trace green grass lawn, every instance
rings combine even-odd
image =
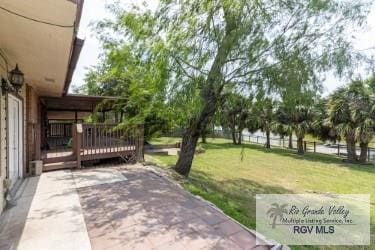
[[[282,149],[276,149],[267,150],[261,146],[248,144],[241,146],[232,145],[229,140],[219,139],[214,139],[203,145],[207,152],[195,156],[189,180],[184,182],[184,187],[194,194],[199,195],[215,204],[227,214],[250,228],[255,228],[255,194],[326,192],[348,194],[371,194],[371,237],[372,249],[375,249],[375,165],[366,166],[345,164],[341,160],[329,155],[313,154],[307,154],[303,156],[296,155],[293,151]],[[177,156],[168,156],[152,155],[145,158],[165,168],[173,166],[177,160]],[[302,247],[293,247],[294,250]],[[347,248],[334,248],[338,250]]]
[[[173,144],[179,142],[183,141],[182,140],[181,138],[173,137],[157,137],[159,138],[154,138],[148,141],[150,143],[155,145],[168,144]],[[305,140],[310,142],[314,142],[315,141],[318,143],[326,143],[316,138],[311,135],[307,134],[304,139]],[[227,142],[228,140],[216,138],[217,139],[207,138],[208,143],[213,142]],[[371,147],[375,147],[375,139],[371,141],[369,145]],[[245,143],[248,141],[246,137],[245,137],[244,141]],[[296,140],[296,138],[294,135],[293,139]],[[287,139],[288,138],[284,139],[287,140]],[[346,142],[341,142],[344,143]]]
[[[178,142],[181,142],[182,140],[181,138],[173,137],[160,137],[156,138],[152,138],[151,140],[148,140],[149,143],[155,145],[161,145],[170,144],[174,144]]]
[[[178,142],[182,142],[182,138],[174,137],[160,137],[156,138],[152,138],[151,140],[148,140],[149,143],[155,145],[173,144],[174,144]],[[210,143],[227,143],[228,141],[227,139],[217,138],[207,138],[207,142]]]

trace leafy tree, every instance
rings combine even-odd
[[[176,125],[174,121],[174,114],[171,108],[167,103],[166,85],[167,87],[166,64],[165,57],[148,57],[143,54],[139,43],[124,43],[105,38],[101,32],[110,27],[114,28],[111,24],[104,21],[97,24],[97,30],[103,43],[103,50],[100,63],[97,67],[91,69],[85,78],[86,85],[76,90],[90,95],[111,96],[122,97],[112,104],[112,109],[121,115],[121,127],[132,127],[143,123],[146,140],[158,133],[168,131]],[[142,31],[146,32],[147,28]],[[103,103],[100,105],[107,105]]]
[[[292,57],[288,60],[285,60],[280,66],[276,67],[269,77],[275,84],[272,84],[278,86],[275,91],[279,96],[280,104],[276,112],[276,118],[273,126],[275,131],[283,136],[287,135],[289,138],[289,148],[293,148],[293,134],[297,135],[297,147],[299,155],[304,153],[303,140],[306,133],[310,132],[312,125],[313,114],[316,101],[319,97],[321,86],[318,78],[315,74],[312,66],[297,54]]]
[[[122,9],[116,4],[110,7],[116,17],[114,21],[103,21],[98,24],[98,34],[106,49],[105,58],[113,57],[106,66],[120,72],[131,85],[129,98],[138,103],[141,114],[151,109],[144,104],[153,105],[155,99],[149,95],[162,89],[166,91],[166,103],[179,103],[184,112],[180,117],[185,120],[185,128],[180,155],[175,168],[177,172],[185,176],[189,174],[198,139],[211,121],[229,89],[242,88],[246,91],[260,81],[265,70],[272,68],[289,59],[288,54],[295,58],[296,54],[311,64],[316,71],[328,70],[335,64],[338,73],[342,73],[351,58],[347,52],[351,49],[344,27],[360,25],[366,16],[368,5],[361,1],[315,0],[258,1],[238,0],[187,0],[181,1],[161,0],[158,8],[155,12],[129,7]],[[140,104],[135,98],[144,98],[148,101]],[[188,106],[193,101],[194,105]]]

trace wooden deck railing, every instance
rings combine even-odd
[[[72,133],[72,124],[66,123],[50,123],[52,124],[48,124],[48,137],[71,137]]]
[[[143,125],[136,128],[124,129],[117,128],[117,125],[99,124],[75,124],[73,127],[73,134],[72,141],[73,153],[77,159],[78,165],[79,167],[81,161],[102,159],[107,158],[120,157],[127,161],[143,161]]]

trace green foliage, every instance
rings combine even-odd
[[[273,123],[275,119],[275,113],[277,105],[277,102],[273,100],[269,97],[259,97],[259,95],[254,105],[254,107],[252,116],[252,120],[253,120],[250,125],[250,126],[259,128],[263,131],[267,132],[272,130]],[[258,124],[256,125],[253,124]]]
[[[235,93],[230,93],[225,99],[224,103],[220,106],[219,111],[216,116],[216,119],[219,120],[219,124],[224,131],[230,131],[233,139],[234,144],[240,144],[241,140],[240,136],[242,132],[247,126],[252,115],[252,97],[244,97],[243,95]]]
[[[326,99],[320,99],[314,106],[314,111],[315,117],[310,130],[309,133],[322,141],[329,141],[336,142],[337,140],[341,140],[340,134],[336,131],[335,127],[331,126],[328,121],[328,109],[327,111],[328,100]]]
[[[361,152],[359,161],[365,162],[367,158],[367,147],[373,138],[375,129],[375,92],[372,86],[372,77],[366,81],[357,80],[353,81],[348,85],[337,90],[330,96],[328,104],[328,120],[331,126],[336,128],[337,132],[341,134],[347,141],[348,146],[353,152],[353,156],[349,158],[353,161],[357,161],[356,148],[355,142],[360,142]]]
[[[375,116],[374,109],[375,105],[374,98],[375,93],[370,86],[372,86],[362,81],[357,80],[352,82],[348,85],[337,90],[330,97],[328,103],[328,109],[329,121],[332,127],[337,127],[338,133],[341,133],[345,137],[351,133],[356,132],[357,136],[357,140],[364,142],[369,142],[373,135]]]
[[[204,133],[218,109],[230,93],[239,92],[245,93],[256,92],[263,92],[273,100],[275,96],[283,96],[290,87],[303,83],[305,89],[317,82],[319,73],[331,70],[340,75],[349,72],[351,63],[356,59],[352,54],[352,46],[346,31],[346,27],[361,26],[367,15],[369,5],[365,1],[311,0],[259,1],[237,0],[186,0],[182,1],[168,0],[160,0],[158,8],[154,11],[132,6],[121,7],[117,2],[108,7],[115,16],[113,20],[104,20],[98,23],[95,30],[103,45],[102,63],[89,74],[87,80],[87,90],[91,91],[119,95],[125,99],[118,104],[119,109],[125,112],[124,125],[144,123],[150,115],[154,119],[169,121],[168,127],[182,127],[188,132],[184,140],[190,142],[181,144],[195,146],[197,137]],[[191,150],[182,150],[181,158],[191,155]],[[188,170],[191,160],[183,160]]]

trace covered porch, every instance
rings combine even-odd
[[[121,112],[116,112],[112,110],[112,103],[119,98],[108,97],[77,95],[68,95],[61,97],[41,97],[43,123],[41,130],[41,157],[44,165],[43,170],[52,170],[64,168],[70,168],[81,167],[82,162],[93,162],[110,158],[119,158],[128,163],[143,159],[143,126],[127,128],[119,128],[118,125],[122,120],[122,116]]]

